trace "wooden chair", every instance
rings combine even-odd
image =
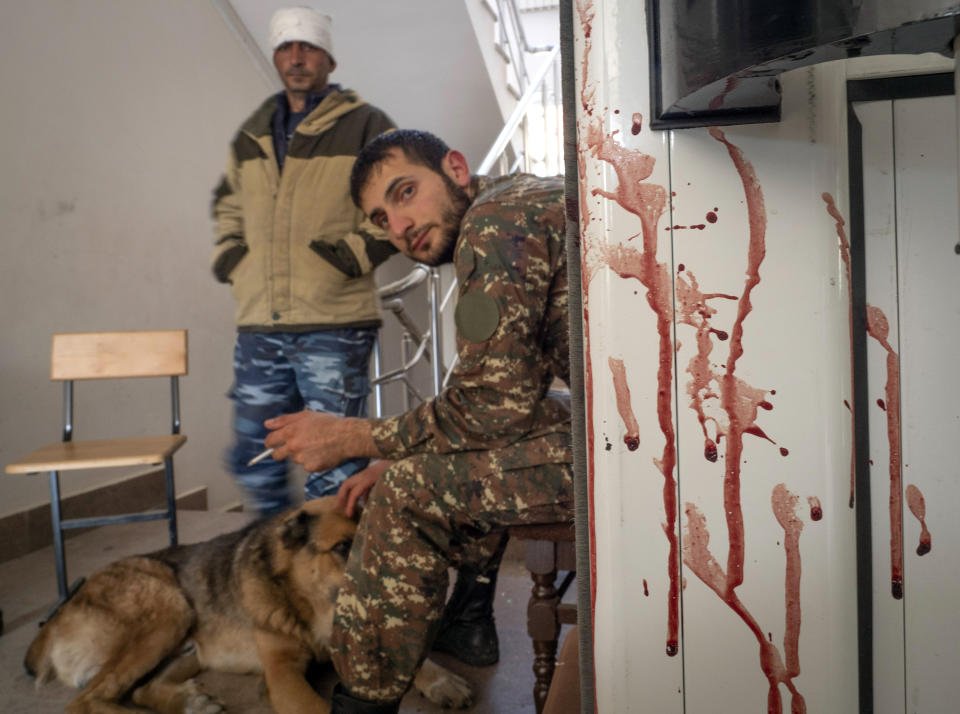
[[[159,519],[168,519],[171,546],[177,544],[177,529],[172,455],[185,443],[186,437],[180,434],[179,377],[187,374],[187,330],[54,334],[52,343],[51,380],[64,382],[64,414],[62,440],[44,446],[6,467],[6,472],[12,474],[48,473],[58,589],[61,600],[68,592],[63,537],[63,530]],[[169,376],[172,425],[170,434],[94,441],[73,441],[73,381],[79,380],[148,377]],[[167,510],[64,520],[61,516],[59,472],[71,470],[142,465],[161,465],[165,466]]]
[[[576,575],[575,536],[574,523],[562,523],[516,526],[508,528],[511,537],[524,542],[525,567],[530,571],[533,585],[527,611],[527,629],[533,645],[534,655],[533,671],[535,675],[534,700],[538,714],[543,710],[556,665],[556,656],[561,625],[577,623],[577,606],[560,602]],[[567,571],[558,584],[558,574]]]

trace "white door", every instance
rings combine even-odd
[[[874,711],[880,714],[938,714],[957,710],[955,686],[960,658],[960,474],[957,455],[960,442],[960,258],[955,251],[958,236],[956,114],[953,96],[863,103],[854,108],[863,128],[866,277],[868,312],[868,371],[870,443],[872,509],[874,638]]]

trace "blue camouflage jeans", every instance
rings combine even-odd
[[[369,390],[368,364],[377,329],[373,328],[347,328],[303,332],[262,333],[238,332],[234,353],[234,383],[229,394],[234,403],[233,423],[236,441],[227,453],[228,467],[246,492],[254,508],[262,515],[272,514],[291,505],[286,463],[268,458],[251,467],[246,463],[264,449],[264,440],[269,431],[262,425],[266,419],[306,408],[338,415],[364,417],[367,413],[366,401]],[[367,459],[353,459],[329,470],[309,475],[304,489],[307,499],[336,493],[343,480],[366,467]]]

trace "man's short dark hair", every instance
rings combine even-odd
[[[367,181],[373,168],[386,159],[393,149],[400,149],[408,161],[422,165],[438,173],[443,174],[442,161],[450,150],[446,143],[434,135],[425,131],[405,129],[399,129],[381,134],[375,138],[361,150],[356,159],[350,177],[350,191],[353,202],[359,207],[360,203],[360,193]]]

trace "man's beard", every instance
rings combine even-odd
[[[454,255],[463,217],[470,205],[471,201],[466,191],[452,180],[445,174],[441,174],[445,183],[450,204],[444,211],[441,218],[442,224],[440,233],[441,243],[437,254],[428,257],[422,261],[425,265],[436,266],[452,262]]]

